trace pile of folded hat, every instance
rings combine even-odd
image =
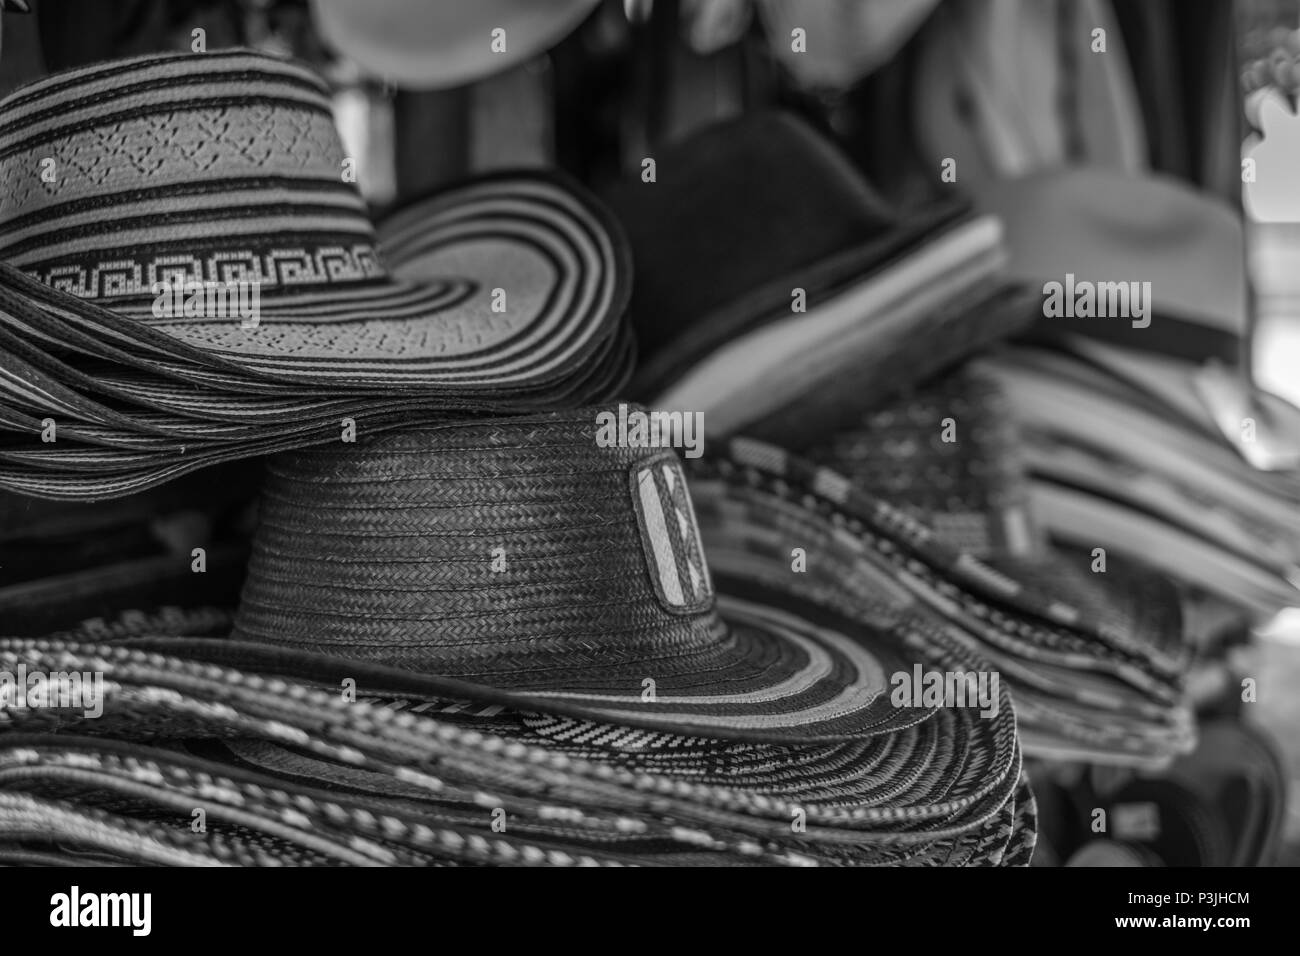
[[[1051,536],[1087,550],[1123,555],[1158,569],[1192,592],[1242,611],[1258,622],[1297,602],[1300,590],[1300,411],[1276,395],[1248,386],[1238,369],[1248,307],[1242,225],[1238,214],[1175,183],[1093,170],[1041,173],[990,187],[980,200],[1006,223],[1012,274],[1057,292],[1058,303],[1039,318],[1030,339],[988,360],[985,367],[1005,388],[1022,432],[1035,512]]]
[[[715,590],[677,453],[598,440],[607,405],[552,412],[610,398],[625,377],[628,253],[618,227],[574,187],[553,177],[502,175],[450,190],[400,213],[381,228],[382,252],[408,280],[385,278],[354,188],[336,172],[342,158],[318,80],[300,68],[247,53],[125,60],[42,81],[0,104],[6,189],[0,210],[6,416],[17,437],[4,447],[3,487],[33,496],[90,499],[128,494],[220,460],[271,452],[247,574],[233,619],[219,606],[127,608],[146,583],[107,554],[85,590],[33,575],[0,595],[19,611],[0,626],[0,859],[26,863],[635,864],[1027,865],[1037,820],[1007,688],[984,681],[970,696],[893,693],[897,677],[989,674],[980,655],[959,641],[926,640],[842,611],[821,593],[755,590],[742,574]],[[228,316],[156,316],[151,282],[262,282],[256,328]],[[986,223],[943,252],[984,275]],[[187,550],[173,547],[160,559],[163,586],[192,565]],[[39,179],[41,155],[54,156],[55,180]],[[339,434],[344,417],[356,423],[356,441]]]
[[[214,463],[319,443],[345,441],[428,414],[524,412],[576,406],[612,394],[630,373],[632,350],[623,316],[629,272],[592,202],[547,173],[491,177],[429,198],[397,213],[375,231],[349,174],[324,82],[305,68],[249,53],[120,60],[29,85],[0,102],[0,463],[0,488],[43,497],[89,500],[130,494]]]

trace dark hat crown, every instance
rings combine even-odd
[[[363,445],[313,449],[272,458],[259,529],[236,625],[236,636],[508,686],[551,686],[566,667],[656,661],[719,639],[725,630],[713,611],[713,591],[679,457],[673,449],[614,446],[599,439],[601,408],[537,417],[421,427],[385,434]]]

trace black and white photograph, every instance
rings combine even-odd
[[[0,887],[43,887],[18,927],[105,930],[91,939],[162,937],[166,890],[205,894],[197,868],[873,868],[852,885],[917,896],[921,915],[968,888],[1014,916],[1060,888],[1058,940],[1086,921],[1113,939],[1157,929],[1231,935],[1270,924],[1236,874],[1300,861],[1300,0],[0,0]],[[956,868],[1079,870],[1040,877],[936,873]],[[370,886],[383,906],[417,886],[399,875]],[[566,886],[522,873],[513,894]],[[882,868],[928,868],[902,890]]]

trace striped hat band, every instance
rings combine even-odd
[[[365,282],[386,276],[376,252],[374,231],[334,124],[328,92],[322,80],[303,67],[252,53],[232,52],[122,60],[55,75],[22,88],[0,101],[0,256],[51,285],[84,297],[113,300],[148,294],[157,282],[256,280],[264,286],[304,287]]]
[[[415,200],[373,227],[335,128],[325,83],[304,67],[249,51],[224,53],[156,56],[108,63],[49,77],[0,100],[0,260],[17,271],[0,273],[0,289],[12,288],[56,325],[72,316],[96,329],[117,329],[169,352],[137,322],[189,346],[187,379],[206,374],[195,367],[217,361],[228,371],[289,383],[450,389],[531,396],[525,407],[549,406],[582,376],[617,384],[629,350],[622,317],[629,293],[630,257],[619,227],[599,204],[559,173],[505,170]],[[589,389],[571,404],[608,397]]]

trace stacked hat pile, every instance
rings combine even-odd
[[[1036,811],[1023,777],[1014,713],[1005,687],[968,706],[892,695],[892,675],[981,671],[977,657],[957,642],[916,643],[798,593],[755,594],[743,579],[716,593],[680,463],[672,451],[604,445],[597,438],[606,407],[573,412],[407,428],[341,449],[314,449],[274,456],[248,576],[231,637],[210,637],[211,616],[155,622],[0,642],[2,669],[66,675],[57,688],[75,687],[76,675],[103,674],[103,695],[25,708],[11,695],[0,715],[0,851],[10,859],[49,858],[54,843],[91,857],[159,863],[671,863],[1024,865],[1032,848]]]
[[[335,130],[326,84],[307,69],[252,54],[237,52],[118,61],[31,84],[0,102],[0,489],[44,497],[91,500],[129,494],[218,462],[318,443],[341,442],[427,414],[524,412],[569,407],[612,395],[629,375],[632,351],[623,315],[629,274],[626,252],[606,216],[572,187],[547,174],[500,175],[434,196],[386,220],[378,242]]]
[[[1013,275],[1041,284],[1043,305],[1033,340],[989,361],[986,367],[1003,384],[1023,433],[1036,513],[1052,536],[1090,551],[1097,548],[1149,564],[1194,590],[1262,619],[1296,602],[1300,585],[1300,411],[1274,395],[1247,387],[1239,369],[1248,305],[1240,216],[1173,183],[1079,170],[1040,175],[990,188],[984,199],[1007,225]]]
[[[608,198],[627,232],[638,271],[629,309],[641,352],[634,384],[638,396],[659,407],[703,414],[710,436],[745,433],[770,420],[799,424],[824,419],[843,393],[865,403],[878,401],[1024,326],[1032,319],[1038,300],[1004,276],[1005,250],[998,221],[954,197],[942,197],[906,213],[888,204],[834,146],[799,120],[784,114],[758,113],[702,131],[658,156],[655,182],[622,182]]]
[[[1166,581],[1136,569],[1113,569],[1110,577],[1094,576],[1060,556],[1039,554],[1025,559],[998,550],[984,557],[953,547],[927,524],[869,492],[859,480],[749,439],[733,439],[726,456],[715,456],[693,468],[693,489],[700,502],[703,536],[716,569],[723,574],[742,569],[761,575],[768,586],[815,590],[844,613],[907,634],[916,645],[955,644],[976,655],[1013,693],[1025,752],[1036,756],[1157,767],[1194,746],[1195,728],[1182,686],[1187,661],[1176,594]],[[908,457],[927,458],[921,433],[940,427],[937,420],[912,430],[911,441],[923,450]],[[917,482],[924,484],[925,469],[913,460]]]

